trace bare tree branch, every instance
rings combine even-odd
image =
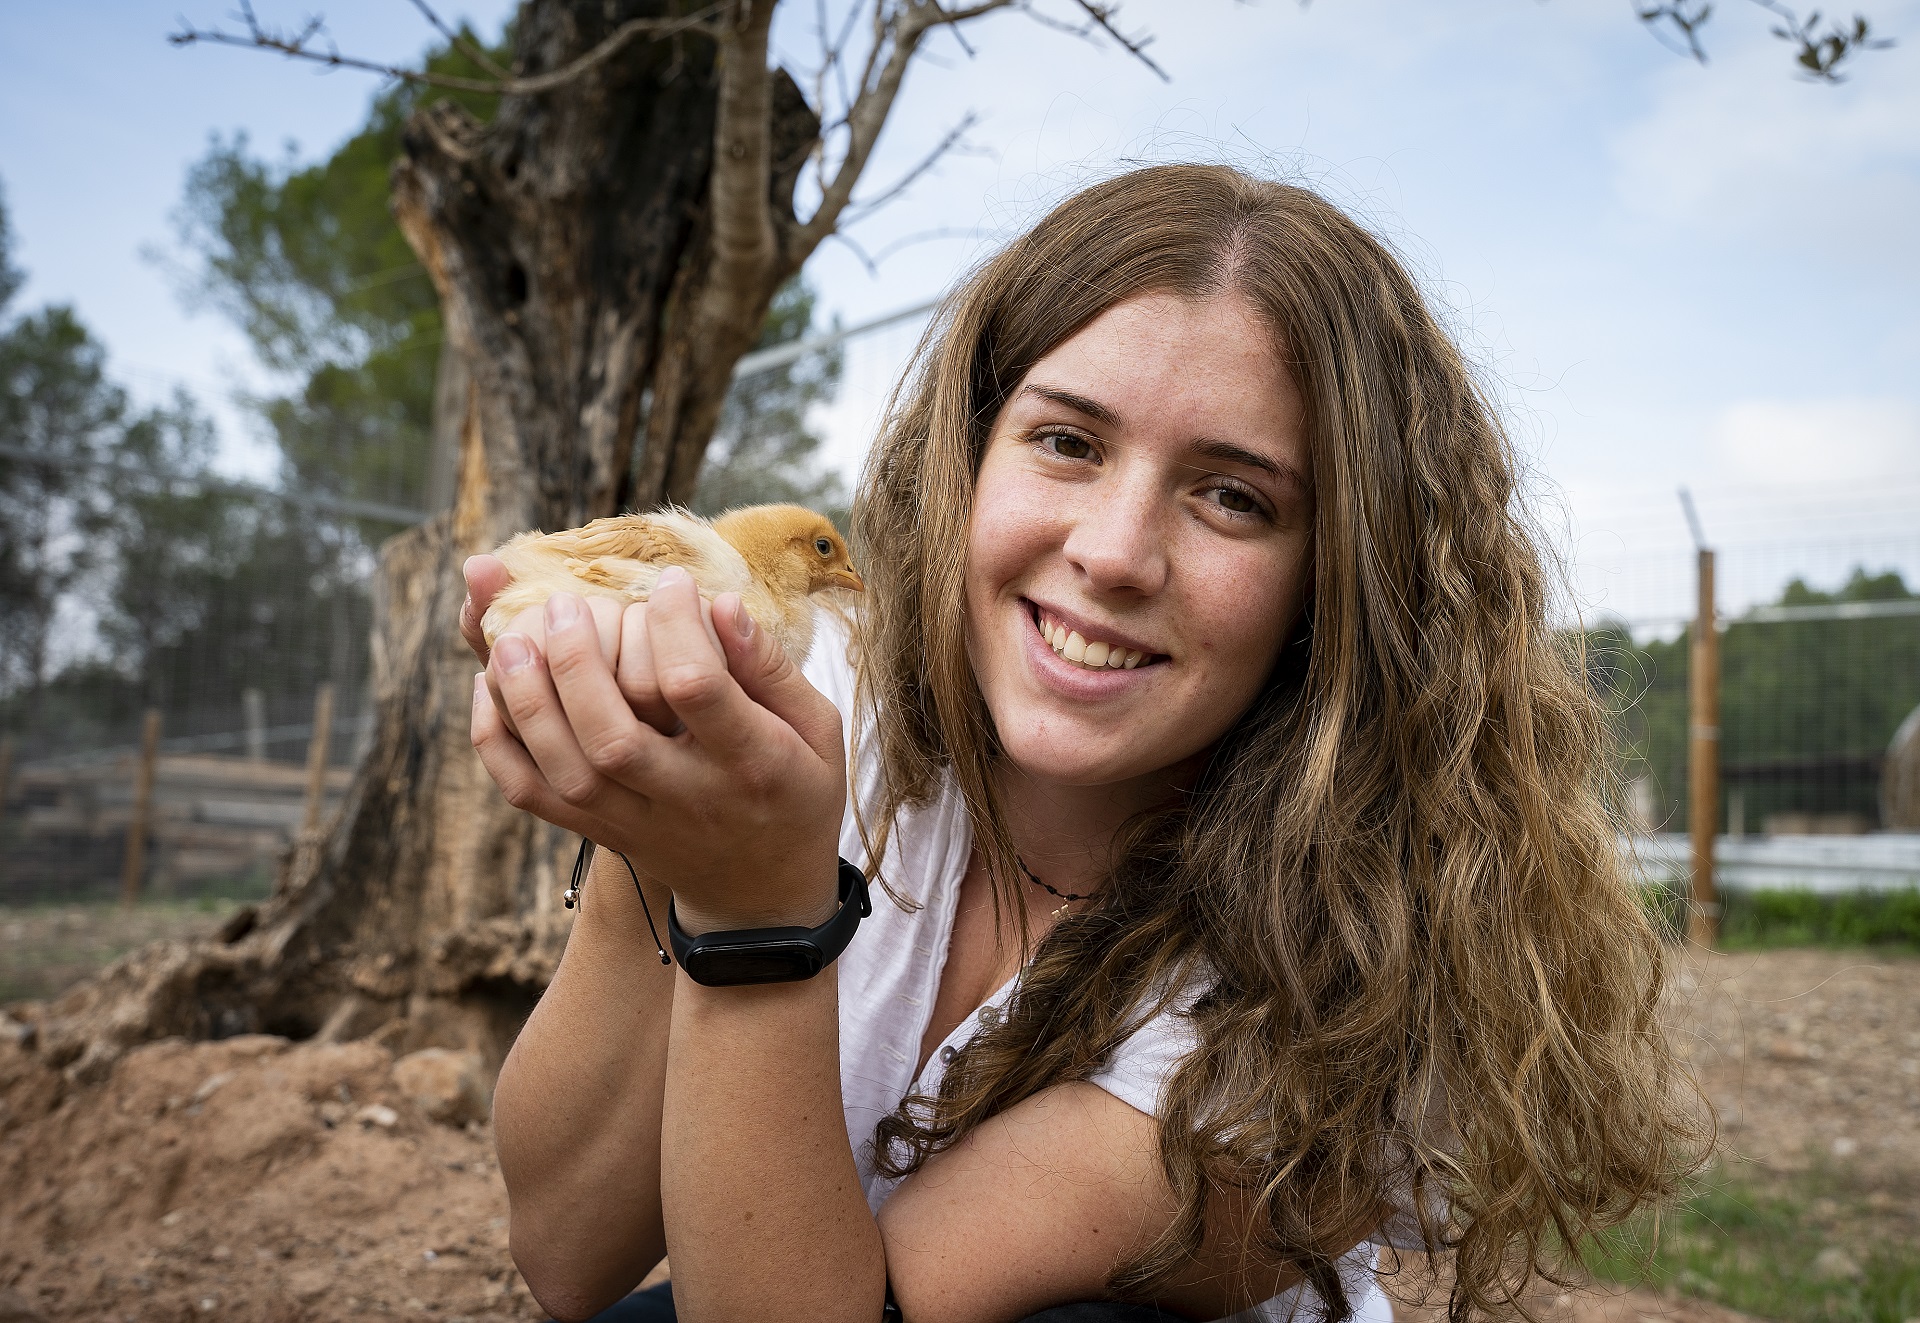
[[[1145,54],[1145,41],[1128,38],[1116,28],[1111,20],[1118,13],[1118,6],[1098,3],[1093,0],[1076,0],[1080,8],[1088,14],[1089,18],[1125,49],[1167,83],[1172,81],[1170,75]]]
[[[910,0],[889,15],[878,5],[875,11],[875,35],[857,97],[845,116],[849,137],[846,152],[832,178],[821,186],[821,201],[810,219],[791,233],[789,241],[802,259],[836,228],[890,113],[907,68],[926,32],[937,26],[957,24],[1012,5],[1015,0],[988,0],[949,10],[933,0]]]
[[[936,146],[895,183],[870,200],[850,203],[847,211],[842,214],[842,225],[850,224],[884,206],[899,196],[961,142],[965,135],[978,121],[978,115],[970,110],[956,126],[947,133]]]
[[[482,47],[451,28],[438,15],[425,0],[410,0],[424,17],[449,43],[475,61],[482,69],[500,79],[511,79],[514,75],[494,61]]]
[[[593,48],[560,69],[536,76],[475,79],[404,68],[340,54],[329,41],[325,50],[315,49],[309,44],[325,34],[321,20],[312,18],[298,33],[282,33],[262,26],[245,0],[240,9],[248,27],[246,35],[188,26],[166,38],[172,45],[185,46],[201,42],[273,51],[328,67],[353,68],[398,80],[447,89],[503,95],[537,95],[559,87],[595,69],[640,38],[657,39],[689,31],[716,32],[710,20],[728,6],[721,0],[680,19],[636,19],[626,22]]]

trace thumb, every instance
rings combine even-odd
[[[725,593],[713,600],[713,624],[725,651],[730,673],[749,698],[789,724],[817,754],[836,764],[841,758],[841,723],[838,711],[810,682],[776,638],[754,620],[738,593]]]

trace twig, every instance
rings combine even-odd
[[[870,276],[878,279],[879,271],[877,263],[858,242],[837,228],[826,236],[830,239],[836,241],[848,248],[867,270]]]
[[[1774,36],[1797,46],[1796,62],[1810,80],[1838,83],[1846,80],[1839,67],[1859,51],[1887,49],[1894,44],[1893,40],[1873,37],[1869,20],[1856,13],[1850,26],[1830,20],[1824,32],[1820,31],[1821,13],[1816,10],[1803,19],[1781,0],[1750,0],[1781,20],[1771,31]],[[1662,46],[1705,65],[1708,57],[1699,34],[1714,11],[1710,0],[1661,0],[1657,3],[1635,6],[1636,16]],[[1670,40],[1664,31],[1670,26],[1684,37],[1684,49]]]
[[[1702,65],[1707,64],[1707,56],[1697,33],[1711,15],[1713,5],[1705,0],[1663,0],[1659,4],[1644,8],[1636,7],[1636,16],[1659,43],[1676,53],[1689,56]],[[1663,35],[1660,25],[1663,19],[1682,33],[1685,39],[1685,50],[1676,47]]]
[[[514,75],[494,61],[482,47],[450,28],[424,0],[410,0],[432,26],[455,47],[473,59],[482,69],[500,79],[511,79]]]
[[[885,205],[903,193],[961,141],[964,136],[978,121],[977,113],[969,110],[959,123],[945,135],[935,147],[895,183],[870,200],[850,203],[842,224],[849,224]]]
[[[1090,19],[1126,50],[1167,83],[1172,81],[1170,75],[1145,54],[1146,42],[1128,38],[1119,31],[1109,19],[1118,12],[1116,6],[1097,3],[1093,0],[1077,0],[1079,7],[1089,15]]]
[[[187,27],[168,36],[169,44],[184,46],[199,42],[277,51],[290,58],[306,60],[327,67],[353,68],[398,80],[447,89],[501,95],[529,96],[551,91],[595,69],[642,36],[655,40],[687,31],[700,31],[716,35],[709,21],[727,5],[721,0],[680,19],[636,19],[627,21],[596,46],[558,70],[536,76],[477,79],[413,70],[340,54],[330,43],[326,51],[311,49],[307,43],[324,33],[321,19],[312,19],[298,34],[286,35],[261,27],[248,3],[240,9],[249,29],[246,35]]]

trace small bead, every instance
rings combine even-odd
[[[939,1052],[939,1058],[943,1064],[950,1063],[956,1054],[956,1049],[951,1046],[943,1046]]]

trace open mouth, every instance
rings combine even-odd
[[[1077,667],[1090,670],[1130,670],[1168,660],[1165,655],[1148,652],[1095,637],[1089,638],[1032,602],[1027,605],[1042,638],[1060,658]]]

